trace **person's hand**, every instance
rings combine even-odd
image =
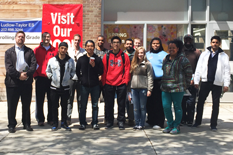
[[[101,81],[102,77],[103,76],[99,76],[99,81]]]
[[[190,82],[190,85],[193,85],[194,83],[194,81],[192,79]]]
[[[92,67],[95,67],[95,61],[91,61],[89,62]]]
[[[131,97],[132,96],[128,95],[128,101],[131,102]]]
[[[19,79],[22,80],[22,81],[27,79],[28,77],[26,72],[22,72],[20,75]]]
[[[147,91],[147,97],[151,96],[151,91]]]
[[[199,87],[199,85],[198,84],[194,84],[194,86],[197,90]]]
[[[223,91],[224,93],[228,91],[228,87],[224,86],[223,89]]]

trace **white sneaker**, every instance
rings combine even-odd
[[[154,130],[158,130],[162,128],[161,127],[157,125],[154,125],[153,128]]]

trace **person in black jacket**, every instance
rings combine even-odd
[[[99,75],[103,75],[103,64],[101,58],[94,54],[95,44],[92,40],[88,40],[85,44],[86,54],[79,58],[76,67],[76,74],[80,80],[81,82],[81,96],[79,116],[80,122],[80,130],[85,130],[87,124],[86,119],[86,111],[88,99],[89,94],[91,94],[92,108],[92,123],[91,123],[94,130],[98,130],[99,129],[98,124],[98,102],[100,89],[99,82]]]
[[[13,134],[16,130],[15,129],[16,124],[17,126],[17,122],[15,118],[19,97],[21,97],[22,107],[22,122],[24,126],[24,128],[28,131],[33,131],[32,127],[30,126],[31,122],[30,113],[30,108],[32,93],[32,89],[33,75],[36,70],[37,63],[36,60],[33,50],[28,47],[24,45],[25,39],[25,34],[23,31],[19,31],[16,33],[15,40],[16,41],[15,46],[14,46],[9,49],[5,52],[5,62],[6,74],[5,81],[7,98],[8,110],[8,131]]]

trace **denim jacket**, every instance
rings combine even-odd
[[[57,61],[56,57],[52,57],[54,58],[49,59],[46,71],[47,77],[52,80],[51,82],[51,86],[58,88],[60,88],[60,66],[58,60]],[[65,63],[65,70],[62,82],[62,86],[64,87],[69,86],[69,80],[72,79],[75,74],[75,66],[74,62],[72,58],[68,58],[70,59]]]

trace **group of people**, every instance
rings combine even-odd
[[[150,49],[147,53],[145,48],[140,45],[140,38],[125,40],[125,51],[120,50],[121,40],[118,36],[111,37],[111,50],[104,48],[104,43],[105,39],[103,35],[98,36],[96,44],[91,40],[86,40],[84,49],[80,47],[81,36],[78,34],[73,35],[73,46],[69,48],[67,43],[63,42],[59,43],[58,52],[50,43],[50,34],[45,31],[42,35],[42,41],[38,47],[33,50],[24,45],[25,35],[24,31],[18,31],[15,37],[16,44],[5,52],[5,58],[6,75],[5,82],[7,95],[8,111],[8,129],[11,134],[16,131],[15,127],[17,123],[15,118],[17,106],[20,96],[22,104],[22,120],[24,127],[27,131],[32,131],[30,113],[30,108],[32,93],[32,83],[34,77],[36,89],[36,119],[39,126],[44,126],[45,118],[43,110],[45,95],[47,93],[48,112],[47,121],[52,127],[52,131],[58,130],[58,109],[61,105],[61,127],[70,132],[71,117],[75,93],[76,92],[80,125],[79,130],[85,130],[87,125],[86,116],[86,112],[89,94],[91,96],[92,110],[92,120],[91,125],[94,130],[99,130],[98,119],[98,101],[102,94],[105,103],[104,110],[106,129],[114,127],[114,105],[115,95],[117,98],[118,110],[117,123],[120,130],[125,130],[124,125],[126,121],[125,111],[127,111],[129,125],[135,130],[144,129],[146,121],[153,129],[163,129],[165,118],[167,119],[167,127],[161,132],[166,133],[176,134],[180,133],[180,125],[186,124],[189,126],[197,127],[201,125],[204,103],[210,91],[212,91],[213,103],[213,108],[210,127],[212,131],[216,131],[220,97],[222,93],[227,91],[230,83],[230,75],[229,58],[225,52],[220,48],[221,40],[218,36],[211,37],[211,45],[205,52],[201,52],[194,47],[193,37],[190,35],[185,35],[184,40],[184,45],[181,40],[175,39],[168,42],[168,51],[165,53],[160,39],[156,37],[151,40],[150,45]],[[195,106],[200,80],[201,84],[197,106],[196,120],[194,121]],[[172,102],[175,114],[175,119],[173,118],[172,107]]]

